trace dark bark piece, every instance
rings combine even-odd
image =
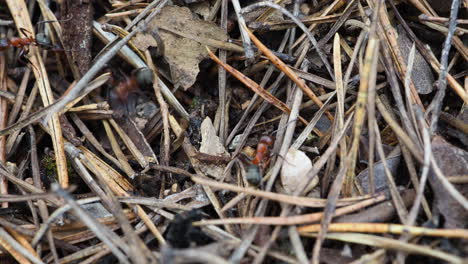
[[[63,45],[69,61],[77,66],[79,73],[73,73],[74,75],[78,74],[82,75],[89,69],[91,61],[91,52],[92,22],[94,10],[93,5],[86,1],[66,0],[61,6],[61,13],[63,21],[61,23],[63,30]],[[77,78],[80,76],[75,76],[73,77]]]

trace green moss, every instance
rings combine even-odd
[[[44,169],[45,169],[47,174],[56,174],[57,172],[57,167],[56,162],[54,158],[48,155],[45,155],[42,160],[42,165]]]
[[[202,98],[198,96],[194,96],[196,97],[193,97],[190,107],[191,109],[195,109],[200,106],[202,99]]]
[[[45,155],[42,160],[41,162],[42,168],[47,176],[52,178],[57,179],[57,166],[56,161],[54,157],[49,155]],[[69,176],[70,174],[70,178],[76,177],[77,176],[72,167],[71,163],[68,159],[67,162],[67,171]]]

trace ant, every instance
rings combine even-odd
[[[140,68],[133,71],[132,72],[131,76],[128,76],[122,72],[123,80],[118,81],[116,78],[112,77],[110,83],[114,88],[109,93],[109,101],[113,109],[123,111],[121,114],[127,113],[131,116],[135,114],[136,108],[135,110],[136,105],[137,95],[140,91],[140,86],[146,86],[153,83],[153,74],[150,69],[145,67],[146,68]],[[116,76],[113,73],[112,76]]]
[[[270,147],[274,144],[274,139],[272,136],[264,135],[260,139],[257,145],[256,153],[254,157],[250,162],[250,164],[247,169],[247,173],[246,177],[249,183],[255,186],[261,182],[262,176],[261,171],[267,167],[270,160]]]
[[[54,51],[63,51],[63,47],[62,49],[59,44],[53,46],[50,39],[44,32],[38,33],[34,38],[33,34],[24,28],[20,28],[21,33],[26,37],[20,38],[22,37],[13,37],[9,39],[7,38],[0,39],[0,52],[12,47],[21,48],[19,55],[20,58],[27,54],[28,50],[27,48],[31,45],[41,46],[42,48]],[[37,25],[43,25],[39,29],[43,32],[43,26],[46,23],[65,21],[71,20],[71,18],[64,20],[49,20],[38,22]]]
[[[31,45],[35,45],[40,46],[47,49],[56,48],[51,45],[50,40],[44,33],[40,33],[36,35],[36,38],[27,35],[31,35],[30,32],[23,28],[19,29],[26,37],[21,38],[19,37],[13,37],[9,39],[5,38],[0,40],[0,51],[3,51],[7,49],[12,47],[21,48],[20,54],[23,55],[27,53],[27,47]]]
[[[19,38],[21,37],[13,37],[9,39],[0,39],[0,51],[3,51],[9,48],[14,47],[20,48],[24,49],[27,45],[37,44],[37,42],[35,38],[31,37]],[[22,28],[21,30],[25,36],[26,35],[28,34],[24,33],[28,31],[27,30]]]

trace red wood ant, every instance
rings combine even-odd
[[[124,110],[123,113],[127,113],[131,115],[135,114],[135,107],[136,103],[137,95],[141,86],[147,85],[153,81],[153,74],[151,70],[147,68],[141,68],[133,71],[132,72],[131,76],[128,76],[123,73],[120,75],[124,75],[123,80],[118,81],[113,77],[110,83],[115,88],[111,90],[109,94],[109,100],[112,108],[116,110]]]
[[[247,169],[247,173],[246,177],[248,182],[253,185],[257,185],[261,182],[262,176],[262,172],[267,166],[269,162],[270,158],[270,148],[274,142],[274,137],[265,135],[260,138],[260,139],[257,145],[256,153],[254,157],[250,162],[250,164]]]
[[[63,49],[59,47],[52,45],[49,38],[43,33],[37,33],[36,38],[32,36],[30,32],[23,28],[19,29],[26,37],[20,38],[22,37],[13,37],[8,39],[6,38],[0,39],[0,51],[4,51],[10,48],[16,47],[21,49],[18,55],[20,61],[24,62],[29,62],[27,59],[23,61],[24,57],[28,52],[28,47],[32,45],[40,46],[43,48],[55,51],[63,51]]]
[[[23,48],[23,50],[26,46],[34,44],[37,44],[36,39],[32,37],[18,38],[20,37],[13,37],[9,39],[0,39],[0,51],[3,51],[11,47]]]
[[[23,49],[23,50],[27,47],[31,45],[38,45],[47,48],[51,48],[50,41],[44,34],[39,33],[36,38],[27,35],[31,35],[30,32],[23,28],[19,29],[26,37],[21,38],[19,37],[13,37],[9,39],[3,38],[5,39],[0,39],[0,51],[3,51],[9,48],[10,48],[14,47]]]
[[[42,33],[37,33],[35,37],[33,37],[33,34],[24,28],[20,28],[21,33],[26,37],[20,38],[22,37],[13,37],[9,39],[3,38],[5,39],[0,39],[0,51],[3,51],[7,49],[12,47],[21,48],[20,54],[23,55],[27,53],[27,47],[31,45],[41,46],[42,48],[55,51],[64,51],[59,45],[52,45],[50,38],[43,32],[44,28],[42,27],[47,23],[65,21],[71,20],[71,18],[63,20],[51,20],[41,21],[36,24],[40,26],[39,28]]]

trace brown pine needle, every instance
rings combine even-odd
[[[273,64],[280,70],[284,73],[299,87],[318,107],[322,107],[323,103],[315,94],[305,83],[305,81],[299,78],[297,74],[282,61],[270,50],[262,43],[256,37],[252,32],[246,28],[248,34],[251,39],[263,54],[268,57]],[[325,111],[325,113],[330,120],[333,121],[333,116],[329,111]]]
[[[229,65],[224,63],[207,47],[208,52],[210,57],[219,65],[229,72],[240,81],[243,83],[253,91],[263,98],[263,99],[272,104],[279,109],[289,115],[291,111],[289,107],[266,90],[255,82],[246,76]],[[306,120],[299,116],[300,121],[306,125],[309,123]]]

